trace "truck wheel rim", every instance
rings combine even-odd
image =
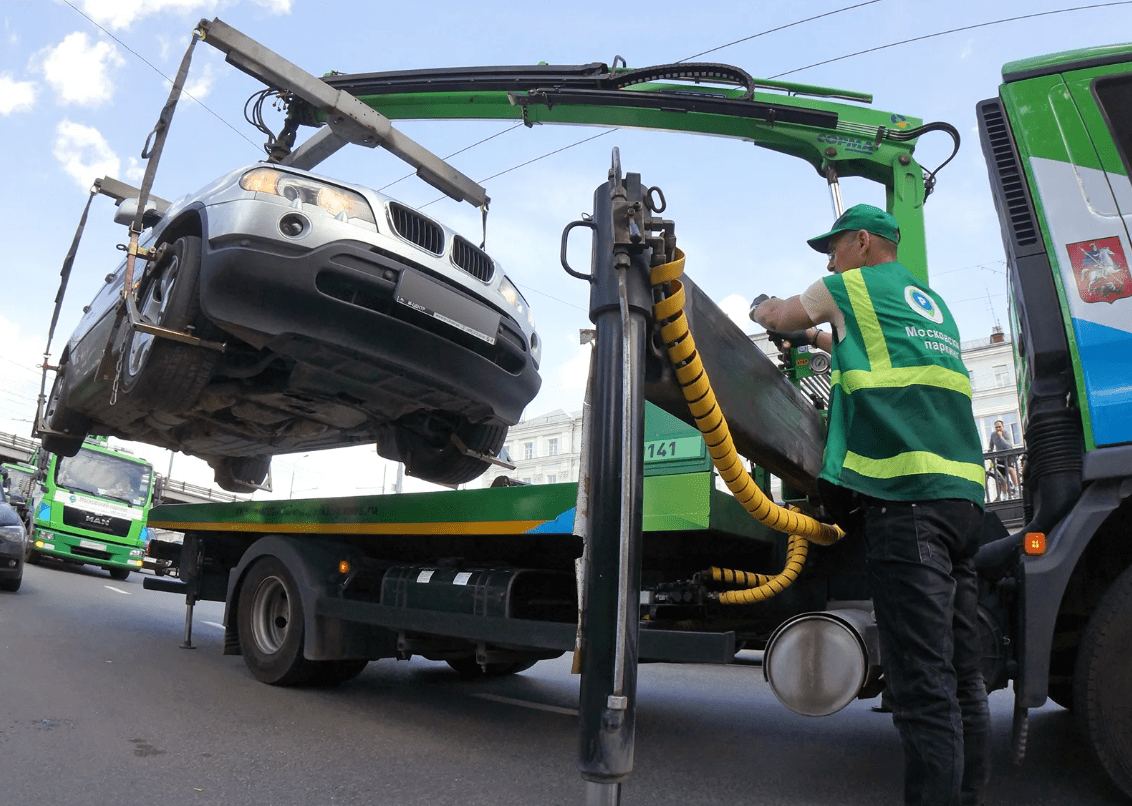
[[[253,635],[256,645],[267,654],[273,654],[279,651],[286,637],[291,618],[291,610],[286,588],[278,577],[271,577],[261,582],[256,591],[252,606],[252,617]]]

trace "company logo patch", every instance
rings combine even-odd
[[[1105,238],[1068,244],[1067,248],[1073,269],[1079,295],[1085,303],[1107,302],[1111,304],[1117,299],[1132,296],[1132,275],[1118,235]]]
[[[908,125],[906,117],[898,114],[891,114],[890,119],[896,128],[901,129],[906,129]]]
[[[906,301],[911,309],[933,323],[940,324],[944,321],[943,311],[927,293],[917,287],[909,285],[905,289],[904,294]]]

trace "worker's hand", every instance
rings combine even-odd
[[[783,349],[805,345],[814,345],[814,340],[811,336],[811,332],[816,339],[817,332],[816,328],[803,329],[785,332],[780,332],[769,330],[766,331],[769,339],[777,346],[781,349]]]
[[[755,312],[759,305],[771,298],[768,294],[761,294],[752,300],[749,311],[749,318],[753,321],[755,321]]]

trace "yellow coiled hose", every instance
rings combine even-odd
[[[778,506],[757,486],[744,467],[735,447],[725,418],[718,405],[708,377],[697,351],[684,314],[685,293],[679,278],[684,272],[685,254],[677,248],[674,261],[650,269],[650,283],[663,297],[654,304],[654,316],[661,325],[661,335],[675,370],[677,380],[718,472],[730,491],[749,513],[767,527],[790,535],[786,565],[780,574],[773,576],[715,568],[709,570],[716,582],[751,586],[741,590],[725,591],[718,596],[722,604],[747,604],[762,601],[782,591],[796,579],[807,559],[809,542],[830,546],[845,535],[836,525],[822,523],[796,510]]]

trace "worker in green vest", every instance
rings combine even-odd
[[[790,299],[756,299],[750,318],[794,344],[809,343],[832,353],[832,385],[827,442],[818,487],[825,507],[847,531],[863,537],[884,670],[905,755],[904,803],[912,806],[981,806],[987,779],[986,744],[989,722],[986,692],[980,665],[982,650],[977,628],[977,588],[974,561],[983,514],[984,491],[981,441],[972,413],[970,379],[961,359],[958,326],[940,297],[896,260],[900,235],[897,219],[879,208],[861,204],[844,211],[828,232],[807,241],[811,247],[828,256],[829,275]],[[815,327],[828,321],[832,333]]]

